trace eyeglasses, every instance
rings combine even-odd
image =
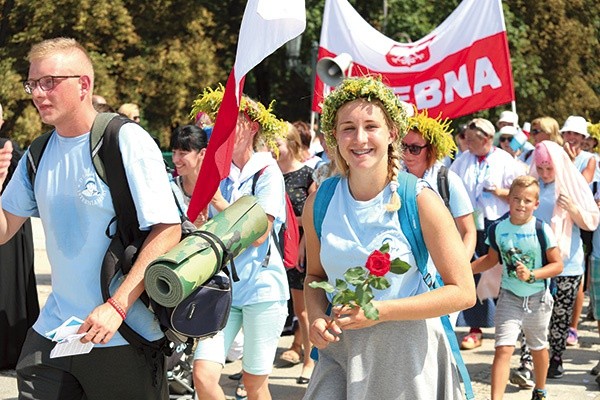
[[[512,140],[512,136],[500,136],[499,138],[499,142],[503,142],[508,141],[510,142]]]
[[[413,155],[418,155],[421,153],[422,149],[426,148],[428,146],[427,144],[422,146],[421,146],[414,144],[407,144],[403,142],[401,144],[401,151],[405,152],[407,149],[409,153]]]
[[[539,133],[544,133],[544,131],[539,129],[533,129],[529,132],[533,135],[537,135]]]
[[[59,82],[56,82],[57,79],[80,78],[82,75],[71,75],[67,76],[44,76],[36,80],[31,79],[23,82],[24,89],[27,94],[31,95],[36,87],[38,87],[43,91],[48,91],[53,89]]]
[[[477,126],[475,122],[471,122],[468,126],[469,129],[472,130],[476,130],[482,133],[485,137],[489,137],[488,133],[481,128]]]

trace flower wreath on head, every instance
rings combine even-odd
[[[275,101],[270,102],[268,109],[258,101],[252,100],[243,94],[240,104],[239,112],[243,112],[253,121],[257,122],[260,127],[260,135],[263,139],[266,145],[278,155],[277,139],[284,139],[287,132],[287,126],[286,122],[276,117],[272,112],[272,108]],[[193,119],[198,112],[204,112],[210,116],[213,121],[216,121],[216,116],[223,100],[224,88],[220,83],[216,89],[206,88],[203,91],[193,102],[190,117]]]
[[[414,116],[410,117],[408,121],[408,129],[418,131],[426,141],[432,145],[437,150],[437,159],[440,160],[456,151],[457,147],[451,134],[450,123],[448,119],[441,120],[441,114],[436,118],[429,117],[426,109],[420,112],[415,109]]]
[[[368,101],[379,100],[382,104],[387,114],[399,130],[397,142],[399,142],[407,130],[407,115],[399,100],[394,94],[392,90],[381,81],[381,77],[377,78],[368,76],[366,77],[355,77],[346,79],[330,94],[325,98],[322,109],[322,130],[324,133],[327,144],[330,148],[334,148],[338,145],[333,133],[335,126],[336,113],[341,106],[356,99],[364,99]]]
[[[588,124],[588,132],[592,138],[596,139],[600,145],[600,122],[599,123],[593,124]],[[600,146],[599,144],[592,150],[597,151]]]

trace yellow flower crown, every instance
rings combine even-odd
[[[347,78],[330,94],[325,98],[323,106],[321,119],[322,123],[322,129],[327,143],[330,148],[335,148],[337,143],[333,133],[337,111],[342,106],[347,103],[357,99],[364,99],[370,102],[378,99],[382,103],[386,113],[398,129],[398,141],[400,141],[407,131],[407,118],[406,111],[390,88],[374,77],[365,77]]]
[[[278,148],[276,142],[277,138],[285,138],[287,131],[287,127],[286,122],[276,117],[272,112],[274,101],[270,102],[268,109],[262,103],[252,100],[243,94],[240,104],[239,111],[246,113],[251,120],[257,122],[260,127],[260,135],[263,139],[266,145],[272,150],[277,152]],[[224,87],[220,83],[216,89],[205,88],[201,94],[194,100],[189,117],[193,119],[198,112],[203,112],[209,115],[214,122],[217,114],[222,102],[224,93]]]
[[[599,123],[593,124],[588,124],[588,132],[590,135],[590,136],[594,138],[600,143],[600,121]],[[596,146],[595,150],[598,150],[596,149],[600,146]]]
[[[450,122],[448,119],[441,120],[441,114],[436,118],[429,117],[426,109],[420,112],[415,109],[414,116],[409,118],[408,129],[418,131],[428,143],[429,143],[435,148],[437,155],[437,159],[440,160],[457,150],[457,147],[451,135]]]

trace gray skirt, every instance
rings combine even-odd
[[[384,322],[365,329],[343,331],[339,342],[330,344],[327,348],[319,351],[319,357],[304,399],[341,399],[395,399],[400,400],[431,399],[462,399],[459,375],[453,360],[451,349],[439,318],[425,320]]]

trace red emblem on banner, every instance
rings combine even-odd
[[[393,45],[386,55],[386,59],[389,64],[396,67],[408,67],[428,61],[430,57],[429,45],[434,38],[433,36],[425,42],[417,44],[397,44]]]

